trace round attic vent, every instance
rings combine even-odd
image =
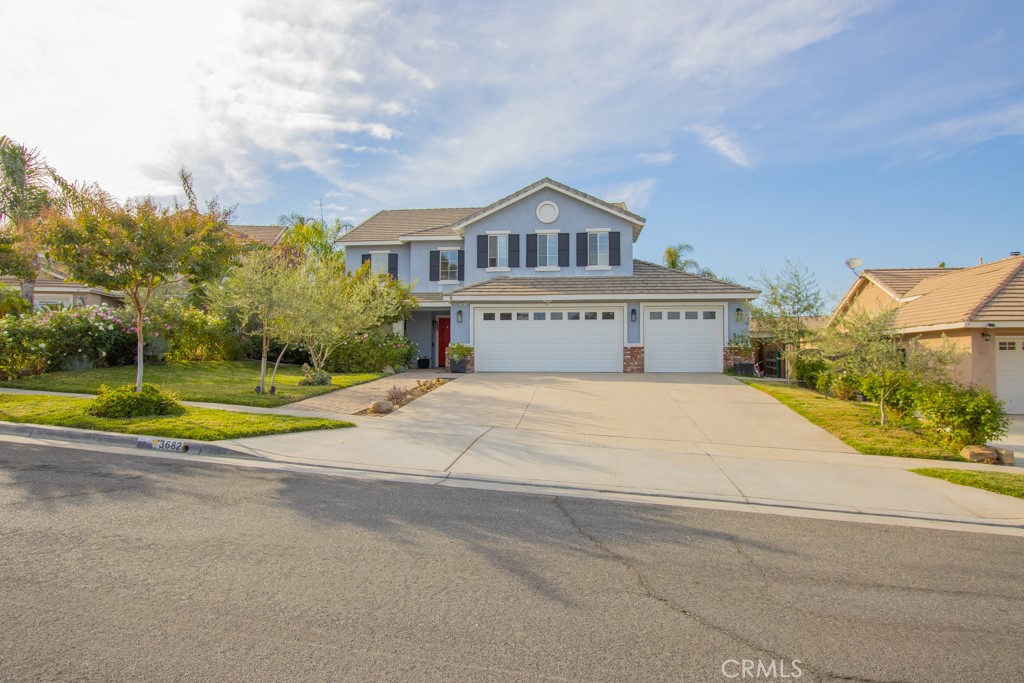
[[[538,219],[543,223],[548,224],[552,223],[557,219],[559,212],[558,206],[553,201],[543,201],[537,206],[536,213]]]

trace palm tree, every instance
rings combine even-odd
[[[0,274],[14,275],[22,279],[22,293],[29,301],[33,301],[36,272],[39,265],[39,218],[49,210],[67,210],[76,190],[74,186],[63,179],[45,160],[37,149],[30,149],[4,135],[0,135]]]
[[[665,249],[663,260],[665,266],[672,269],[690,273],[696,272],[699,268],[698,263],[693,259],[684,257],[693,253],[694,249],[692,245],[680,242]]]

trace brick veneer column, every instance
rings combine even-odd
[[[751,363],[755,362],[754,352],[745,353],[726,347],[723,351],[724,368],[728,369],[731,368],[733,363],[740,362],[744,362]]]
[[[623,360],[623,373],[645,373],[645,368],[644,347],[637,347],[624,347]]]

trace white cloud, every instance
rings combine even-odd
[[[305,169],[374,203],[427,202],[446,192],[483,190],[586,167],[595,159],[670,164],[671,152],[636,152],[665,146],[683,130],[698,131],[705,144],[742,167],[752,164],[737,135],[723,126],[737,91],[760,88],[772,63],[843,31],[872,5],[856,0],[766,0],[728,7],[716,0],[653,0],[640,12],[624,12],[619,0],[580,0],[554,5],[538,0],[499,4],[484,12],[433,5],[398,5],[390,0],[326,3],[314,0],[227,0],[213,4],[200,0],[99,0],[91,4],[69,3],[57,13],[46,3],[8,3],[0,12],[8,53],[33,56],[0,72],[0,92],[17,92],[28,105],[0,110],[0,130],[41,149],[67,176],[99,182],[118,195],[174,192],[176,169],[183,163],[194,171],[202,193],[222,192],[231,202],[263,199],[280,169]],[[644,201],[654,187],[637,183],[633,204]]]
[[[708,126],[694,126],[690,129],[699,136],[703,144],[732,162],[745,168],[752,168],[752,164],[747,154],[739,142],[735,133],[719,128]]]
[[[675,154],[671,152],[657,152],[653,153],[640,153],[637,155],[639,160],[645,163],[655,165],[667,165],[675,159]]]
[[[621,183],[608,188],[602,193],[602,198],[610,202],[624,202],[631,211],[643,211],[648,205],[658,184],[657,178],[643,178],[637,180]]]

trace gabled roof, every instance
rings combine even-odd
[[[229,228],[241,237],[244,241],[261,243],[271,247],[276,245],[287,230],[285,226],[272,225],[268,226],[244,225],[230,225]]]
[[[962,326],[972,323],[1024,321],[1024,256],[1012,256],[990,263],[966,268],[950,269],[893,269],[864,271],[832,315],[832,319],[842,315],[867,281],[876,283],[893,297],[896,312],[894,322],[897,329],[913,329],[925,327]]]
[[[915,286],[926,278],[960,269],[957,268],[894,268],[892,269],[869,269],[861,272],[864,276],[888,292],[896,298],[901,298]]]
[[[449,226],[480,209],[476,207],[465,208],[381,210],[337,240],[340,244],[367,242],[395,242],[406,236],[415,234],[424,236],[457,237],[455,232]]]
[[[464,217],[450,227],[458,234],[462,235],[466,227],[478,220],[496,212],[521,199],[543,189],[552,189],[585,202],[625,220],[633,226],[633,240],[636,241],[646,221],[644,218],[627,210],[625,204],[621,202],[608,202],[546,177]]]
[[[518,300],[554,298],[563,299],[575,298],[579,300],[616,298],[622,300],[631,298],[646,299],[751,299],[757,296],[757,290],[734,284],[682,272],[635,259],[633,275],[623,276],[507,277],[493,278],[459,288],[448,293],[452,300]]]

